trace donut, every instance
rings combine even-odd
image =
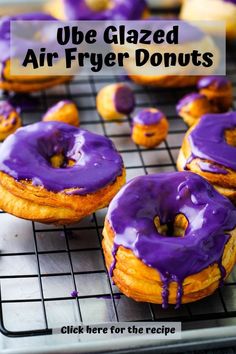
[[[78,1],[70,0],[56,0],[48,4],[45,9],[57,17],[57,18],[65,20],[136,20],[147,17],[149,14],[147,8],[146,1],[144,0],[77,0]]]
[[[79,128],[60,122],[40,122],[19,129],[5,140],[0,149],[0,209],[18,217],[44,223],[67,224],[76,222],[97,210],[106,206],[125,182],[125,172],[121,156],[117,152],[112,142],[107,138]]]
[[[166,137],[168,133],[168,129],[169,125],[164,113],[163,113],[157,109],[153,108],[142,109],[133,119],[132,122],[132,139],[136,144],[144,146],[150,148],[154,147],[160,144]]]
[[[184,120],[187,125],[191,126],[198,122],[201,117],[202,116],[207,113],[215,113],[216,111],[215,106],[213,106],[205,95],[200,93],[194,93],[196,92],[185,95],[180,101],[179,101],[176,107],[177,112],[180,117]]]
[[[234,39],[236,36],[236,28],[235,24],[236,12],[236,0],[184,0],[181,10],[180,15],[180,19],[190,21],[201,20],[203,26],[204,21],[222,21],[226,22],[226,34],[229,39]],[[214,34],[218,34],[217,22],[213,31]]]
[[[196,173],[202,176],[210,182],[222,194],[230,199],[234,203],[236,203],[236,158],[236,112],[227,112],[229,113],[215,114],[208,114],[203,116],[199,122],[188,131],[184,139],[177,161],[177,166],[179,171],[188,170]]]
[[[48,110],[44,115],[42,119],[42,121],[57,121],[62,122],[78,127],[79,125],[79,113],[77,107],[74,102],[73,102],[69,100],[62,100],[57,103],[48,109]]]
[[[7,101],[0,101],[0,141],[4,140],[7,136],[15,132],[21,125],[21,119],[18,113],[14,107]]]
[[[100,90],[97,95],[96,100],[97,111],[101,116],[104,120],[116,120],[121,119],[125,117],[130,114],[133,110],[135,105],[135,99],[134,94],[130,87],[123,83],[117,83],[115,84],[107,85]]]
[[[29,20],[46,21],[51,21],[56,19],[49,15],[41,13],[29,13],[27,14],[23,14],[7,17],[2,17],[0,20],[0,71],[1,69],[0,78],[0,89],[5,91],[22,92],[31,92],[46,89],[51,87],[65,82],[72,78],[68,76],[33,76],[11,75],[10,72],[10,25],[11,21],[16,20],[20,20],[25,21]]]
[[[230,201],[218,193],[205,179],[198,175],[190,172],[173,172],[136,177],[123,187],[111,202],[106,216],[102,242],[106,265],[114,282],[125,295],[137,301],[148,302],[160,304],[165,308],[170,304],[175,304],[177,308],[183,303],[187,303],[199,300],[213,293],[223,282],[231,271],[235,263],[236,233],[236,209]]]
[[[216,76],[206,76],[208,77],[204,77],[199,80],[197,86],[200,92],[206,96],[214,107],[215,107],[218,112],[222,112],[222,113],[226,112],[232,107],[233,101],[233,91],[232,84],[229,79],[226,78],[228,77]]]
[[[191,53],[199,48],[202,53],[206,52],[210,52],[214,54],[214,64],[209,68],[207,68],[207,74],[213,74],[219,63],[220,54],[218,49],[212,38],[200,29],[184,21],[179,28],[179,44],[174,48],[173,44],[166,43],[161,45],[153,44],[145,45],[139,45],[129,44],[127,40],[122,46],[114,44],[113,47],[115,52],[129,52],[129,58],[124,61],[124,68],[130,77],[135,83],[143,85],[165,87],[183,87],[196,85],[197,81],[199,80],[199,76],[203,76],[205,71],[203,66],[198,66],[189,65],[183,69],[183,66],[177,65],[179,53]],[[151,58],[158,53],[160,59],[152,60],[155,62],[162,59],[161,63],[164,64],[164,58],[166,53],[173,53],[176,57],[177,64],[170,70],[170,66],[166,68],[163,66],[151,66]],[[149,58],[145,65],[141,67],[137,65],[137,50],[146,48],[149,54]],[[150,20],[156,20],[156,27],[166,31],[173,29],[173,25],[170,25],[168,20],[164,23],[158,18],[153,18]],[[172,19],[172,24],[178,24],[178,22]]]

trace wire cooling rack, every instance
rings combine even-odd
[[[93,323],[128,321],[182,321],[183,329],[192,328],[209,328],[209,320],[214,320],[216,325],[220,319],[236,318],[236,272],[232,273],[225,285],[212,296],[193,304],[184,305],[177,311],[171,306],[165,311],[160,306],[144,303],[137,303],[122,295],[112,283],[106,270],[101,247],[101,236],[106,209],[95,213],[78,224],[65,227],[49,226],[19,219],[0,211],[0,331],[7,336],[16,337],[51,335],[53,329],[66,325],[72,325],[80,322]],[[183,89],[165,90],[138,86],[129,82],[136,95],[136,110],[152,106],[157,107],[167,114],[171,128],[167,139],[156,149],[145,149],[134,144],[130,137],[130,116],[119,124],[115,122],[104,122],[96,111],[95,100],[98,90],[107,84],[125,79],[115,77],[97,78],[77,77],[70,83],[27,97],[19,95],[9,98],[16,104],[22,106],[22,116],[24,124],[29,124],[39,120],[48,107],[63,98],[71,99],[79,106],[81,127],[105,135],[112,139],[123,158],[126,167],[128,180],[139,175],[176,170],[176,160],[181,143],[187,128],[181,119],[176,116],[175,107],[177,100],[190,90]],[[234,99],[236,96],[236,81],[235,48],[230,48],[227,61],[228,74],[234,84]],[[79,294],[75,299],[70,295],[73,290]],[[4,98],[3,92],[0,99]]]

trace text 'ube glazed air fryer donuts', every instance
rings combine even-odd
[[[72,20],[137,20],[148,16],[147,6],[145,0],[75,0],[57,0],[52,2],[48,5],[46,5],[46,9],[50,11],[53,15],[61,19]]]
[[[0,89],[8,91],[21,92],[31,92],[45,89],[67,81],[71,79],[71,77],[65,76],[28,76],[16,75],[12,76],[10,73],[10,59],[11,55],[10,50],[10,23],[14,20],[29,21],[33,20],[38,21],[51,21],[56,19],[49,15],[41,13],[29,13],[27,14],[22,14],[8,17],[4,17],[0,18],[0,65],[1,69],[0,84]],[[29,42],[25,44],[29,47]]]
[[[230,273],[235,263],[236,231],[236,209],[230,201],[218,193],[204,178],[190,172],[176,172],[136,177],[122,188],[109,205],[103,232],[104,238],[102,243],[107,267],[114,282],[123,293],[137,301],[148,302],[162,304],[164,308],[169,304],[175,304],[177,308],[182,304],[199,300],[213,293],[222,283]]]
[[[16,110],[8,101],[0,101],[0,141],[4,140],[7,136],[15,132],[21,125],[21,119],[18,112]]]
[[[16,216],[45,223],[67,224],[75,222],[97,210],[106,206],[125,182],[125,172],[121,156],[117,152],[113,144],[108,138],[59,122],[40,122],[17,130],[17,132],[7,138],[0,148],[0,208],[5,211]]]
[[[198,174],[199,174],[208,180],[220,193],[229,198],[236,204],[236,112],[227,112],[229,113],[217,114],[208,114],[203,116],[199,122],[188,131],[184,139],[178,158],[177,165],[179,170],[189,170]]]

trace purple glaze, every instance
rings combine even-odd
[[[7,101],[0,101],[0,120],[3,119],[5,120],[9,118],[10,114],[15,111],[14,107],[12,107],[12,105]]]
[[[134,124],[147,125],[147,126],[152,125],[158,124],[165,116],[163,112],[160,111],[155,109],[155,111],[152,109],[143,109],[133,118],[133,122]]]
[[[74,290],[73,290],[70,295],[72,296],[70,297],[77,298],[78,294],[79,294],[78,291]]]
[[[45,114],[44,113],[43,118],[56,112],[66,105],[67,104],[73,104],[73,102],[69,100],[62,100],[58,102],[49,108]]]
[[[33,20],[39,21],[56,20],[55,18],[50,15],[43,13],[29,13],[25,14],[21,14],[12,16],[7,16],[0,18],[0,63],[2,63],[1,73],[3,73],[5,63],[10,57],[10,22],[16,20],[28,21]]]
[[[116,111],[123,114],[129,114],[133,111],[135,104],[135,99],[134,94],[130,87],[126,85],[123,85],[118,87],[115,93],[114,99],[114,103]]]
[[[185,95],[177,104],[176,107],[177,113],[178,113],[186,106],[190,104],[196,100],[202,99],[206,97],[205,96],[199,93],[194,93],[196,92]]]
[[[208,88],[208,87],[213,85],[217,88],[224,88],[224,87],[229,85],[230,82],[228,78],[224,76],[207,76],[205,77],[204,77],[198,81],[197,88],[200,89]]]
[[[225,2],[229,2],[235,5],[236,5],[236,0],[222,0]]]
[[[76,194],[83,195],[95,192],[104,187],[114,182],[122,173],[123,164],[122,159],[116,150],[113,144],[108,138],[59,122],[40,122],[20,129],[14,134],[8,137],[1,146],[0,151],[0,170],[18,180],[30,180],[36,186],[42,186],[50,191],[57,192],[63,191],[67,194]],[[65,168],[52,168],[50,161],[50,157],[62,153],[66,160],[72,160],[75,162],[74,166]],[[75,188],[72,192],[63,190]]]
[[[187,162],[187,164],[193,160],[194,158],[198,158],[212,161],[212,162],[229,168],[236,171],[236,147],[229,145],[226,141],[224,135],[225,130],[236,129],[236,112],[229,112],[222,114],[207,114],[203,116],[198,124],[193,131],[189,134],[188,139],[191,149],[191,155]]]
[[[8,100],[18,113],[21,113],[21,111],[34,111],[41,106],[40,101],[40,99],[29,94],[24,94],[20,93],[14,94],[16,93],[9,93],[8,91],[7,96]]]
[[[114,6],[110,8],[106,9],[102,11],[94,11],[87,6],[85,0],[62,0],[63,2],[64,11],[65,15],[68,20],[137,20],[141,18],[146,8],[147,8],[145,0],[134,0],[130,1],[124,0],[114,0]]]
[[[110,270],[111,275],[116,264],[116,252],[121,245],[128,249],[132,250],[136,257],[143,261],[146,265],[155,269],[160,273],[163,284],[163,308],[168,305],[168,287],[170,282],[174,281],[178,283],[178,287],[176,303],[178,308],[181,302],[183,281],[187,277],[201,271],[212,264],[216,263],[221,265],[221,274],[223,274],[221,258],[225,246],[230,236],[226,233],[236,227],[236,209],[230,201],[218,193],[205,179],[198,175],[190,172],[174,172],[136,177],[121,189],[112,201],[108,210],[107,219],[115,234],[113,252],[114,260]],[[174,236],[171,230],[176,215],[181,213],[190,221],[183,237]],[[161,223],[169,225],[169,236],[159,234],[153,220],[158,216]]]
[[[197,163],[198,166],[200,167],[201,171],[206,172],[214,173],[219,174],[224,174],[224,175],[228,174],[228,171],[224,169],[220,168],[217,166],[212,164],[205,161],[199,160]]]

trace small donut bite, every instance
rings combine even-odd
[[[198,81],[198,82],[197,86],[201,94],[203,94],[207,97],[210,102],[216,109],[219,113],[223,113],[228,111],[232,106],[233,102],[233,93],[232,84],[228,78],[227,77],[219,76],[207,76],[202,78]]]
[[[44,122],[49,121],[57,121],[66,123],[76,127],[79,126],[79,114],[78,109],[74,102],[73,102],[69,100],[62,100],[57,103],[51,107],[49,109],[44,115],[42,119]]]
[[[136,144],[144,146],[150,148],[154,147],[160,144],[166,137],[168,133],[169,124],[165,116],[162,112],[157,109],[153,108],[142,109],[132,120],[133,125],[132,130],[132,139]]]
[[[213,107],[209,101],[206,96],[200,93],[190,93],[182,98],[178,103],[176,107],[176,109],[178,114],[184,121],[188,126],[192,126],[198,122],[202,115],[209,113],[213,113],[216,112],[215,108]]]
[[[100,90],[97,96],[96,103],[98,112],[104,120],[117,120],[122,119],[128,115],[132,112],[135,106],[135,99],[134,94],[130,87],[122,82],[117,84],[113,84],[106,86]]]
[[[0,141],[3,141],[8,136],[16,131],[21,125],[21,119],[18,113],[14,107],[7,101],[0,101]]]

